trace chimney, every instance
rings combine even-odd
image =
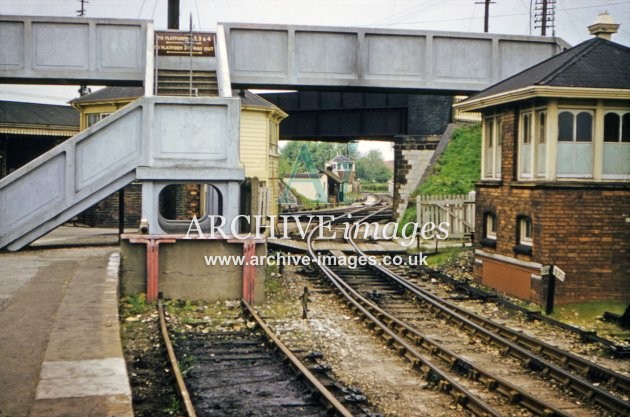
[[[602,39],[611,40],[611,35],[617,32],[620,25],[615,23],[611,16],[606,12],[600,13],[595,23],[588,27],[590,34]]]

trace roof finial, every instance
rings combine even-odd
[[[617,32],[620,25],[614,22],[614,21],[607,11],[602,12],[604,13],[600,13],[597,19],[593,24],[588,27],[590,34],[602,39],[611,40],[611,35]]]

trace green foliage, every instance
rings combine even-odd
[[[387,192],[388,190],[388,185],[387,183],[377,182],[372,183],[368,182],[364,182],[361,184],[361,188],[362,192],[375,192],[380,193]]]
[[[164,411],[165,413],[169,415],[173,415],[181,413],[182,407],[182,405],[179,399],[180,398],[174,398],[171,402],[171,403]]]
[[[593,301],[582,303],[555,307],[551,317],[566,323],[577,326],[583,329],[596,331],[600,336],[607,337],[619,338],[623,340],[630,338],[630,330],[623,330],[616,323],[602,321],[601,318],[606,311],[618,314],[623,314],[628,303],[616,301]]]
[[[290,174],[295,163],[298,159],[299,152],[303,144],[307,144],[308,149],[316,168],[321,170],[325,169],[325,163],[329,161],[339,154],[346,156],[353,160],[356,156],[355,148],[343,143],[318,142],[306,141],[291,141],[281,148],[280,154],[279,171],[280,177]],[[299,173],[305,172],[304,167],[300,167]]]
[[[192,355],[184,354],[183,358],[178,362],[181,374],[184,376],[196,365],[197,361],[196,357]]]
[[[267,273],[265,281],[265,294],[276,294],[280,293],[283,289],[284,282],[281,274],[275,271],[278,267],[274,268],[267,267]]]
[[[458,127],[454,133],[451,141],[433,168],[431,174],[424,183],[420,185],[412,196],[413,198],[418,194],[464,194],[473,190],[475,182],[479,180],[480,176],[481,152],[481,130],[479,124]]]
[[[461,253],[465,251],[470,251],[470,248],[454,247],[439,249],[437,253],[431,255],[427,258],[427,262],[430,267],[438,267],[453,260],[458,258]]]
[[[124,315],[130,315],[144,314],[148,312],[153,309],[153,305],[148,303],[146,299],[146,294],[142,293],[136,295],[128,296],[123,299]]]
[[[417,219],[415,203],[410,202],[404,213],[402,217],[398,222],[396,233],[397,236],[401,236],[404,226],[410,223],[416,222]]]
[[[380,150],[372,149],[364,156],[362,156],[356,160],[356,174],[358,178],[365,182],[380,182],[380,183],[388,181],[392,176],[392,172],[384,163],[382,154]]]

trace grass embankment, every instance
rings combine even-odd
[[[389,187],[387,182],[379,183],[381,182],[362,182],[361,185],[361,189],[363,192],[367,192],[384,193],[388,192]]]
[[[441,156],[433,167],[429,176],[411,195],[409,205],[402,219],[402,225],[406,222],[415,221],[416,217],[415,197],[420,194],[432,195],[451,194],[465,194],[474,190],[474,183],[480,179],[481,151],[481,129],[479,124],[461,126],[455,129],[451,140]]]

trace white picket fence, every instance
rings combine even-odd
[[[417,204],[417,222],[422,225],[428,222],[432,222],[437,225],[444,222],[450,223],[449,234],[449,238],[460,239],[465,237],[474,231],[475,223],[475,191],[466,194],[456,195],[419,195],[416,200]]]

